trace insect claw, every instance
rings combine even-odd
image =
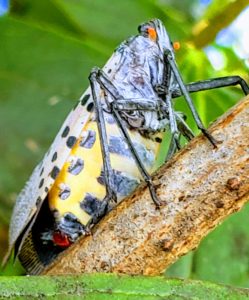
[[[92,236],[92,232],[91,229],[94,225],[95,224],[91,224],[88,228],[86,227],[85,229],[84,236]]]
[[[117,203],[117,195],[115,191],[113,190],[109,190],[106,196],[104,201],[107,201],[105,202],[110,203],[112,201],[116,203]]]
[[[215,150],[216,149],[219,147],[217,145],[218,143],[210,133],[204,128],[201,129],[202,132],[210,142],[213,146]]]
[[[161,201],[158,197],[156,193],[155,187],[153,182],[149,179],[150,180],[146,180],[147,184],[148,185],[151,196],[152,199],[156,207],[156,209],[157,209],[161,208],[159,207],[162,206],[163,203]]]
[[[116,203],[117,203],[117,196],[116,192],[112,191],[111,200]]]
[[[180,136],[178,131],[177,131],[173,133],[173,138],[175,145],[178,151],[179,150],[181,149],[180,140]]]

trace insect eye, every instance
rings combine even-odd
[[[149,37],[151,40],[156,41],[157,37],[157,33],[155,28],[147,23],[145,23],[140,25],[139,24],[138,29],[139,33],[143,36],[147,38]]]
[[[155,29],[156,28],[150,27],[147,28],[148,35],[151,39],[155,41],[157,38],[157,33]]]
[[[140,34],[142,30],[142,25],[140,24],[137,29]]]

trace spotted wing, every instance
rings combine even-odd
[[[86,111],[85,107],[78,104],[75,110],[71,111],[60,130],[50,148],[39,165],[34,170],[31,176],[23,189],[17,198],[10,225],[9,240],[10,246],[12,247],[19,235],[35,214],[37,209],[37,204],[44,200],[48,192],[53,184],[55,179],[63,165],[69,155],[72,145],[77,139],[84,125],[88,120],[91,114]],[[89,88],[82,97],[81,103],[88,94],[89,96]]]
[[[31,176],[23,189],[17,198],[10,224],[9,237],[9,253],[20,235],[35,215],[39,204],[43,202],[51,188],[56,178],[68,157],[72,147],[76,142],[79,137],[83,127],[91,117],[92,113],[88,107],[92,107],[92,96],[89,87],[79,100],[77,105],[69,114],[48,151],[41,162],[34,170]],[[115,73],[115,69],[117,69],[122,59],[122,53],[116,50],[104,67],[103,70],[110,73],[110,70]]]

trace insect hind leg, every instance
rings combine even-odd
[[[207,138],[216,149],[217,147],[217,142],[204,126],[195,107],[187,89],[184,83],[177,66],[171,51],[167,51],[169,52],[165,52],[164,56],[165,62],[169,64],[177,82],[179,86],[180,90],[186,101],[190,109],[197,126]]]
[[[240,86],[245,95],[249,95],[249,87],[245,80],[239,76],[225,76],[227,77],[214,78],[206,80],[199,81],[186,84],[186,88],[189,93],[197,92],[201,91],[214,89],[219,88],[228,87],[237,85],[241,85]],[[180,89],[175,89],[172,94],[173,99],[174,98],[182,96],[182,93]]]
[[[117,201],[117,196],[115,191],[114,178],[114,174],[113,170],[111,166],[110,155],[108,146],[108,142],[106,129],[104,115],[102,105],[97,96],[97,91],[98,87],[102,89],[98,82],[97,78],[99,73],[97,68],[93,68],[90,74],[89,78],[95,109],[96,121],[98,129],[100,140],[101,149],[103,161],[103,169],[105,177],[106,187],[106,195],[103,201],[103,206],[101,210],[100,215],[104,215],[108,207],[108,203],[111,201]]]

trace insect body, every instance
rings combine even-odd
[[[174,111],[171,98],[184,95],[198,126],[214,146],[215,141],[204,128],[189,96],[189,92],[240,83],[245,93],[249,92],[247,84],[240,77],[229,77],[184,85],[174,60],[174,49],[162,21],[153,20],[139,26],[139,34],[122,43],[116,50],[103,69],[93,69],[89,77],[90,86],[82,96],[76,106],[69,114],[53,143],[40,164],[34,170],[29,180],[17,199],[10,226],[10,250],[14,247],[21,261],[29,273],[38,273],[61,251],[76,241],[79,236],[88,232],[90,224],[96,223],[105,213],[136,188],[141,180],[146,180],[153,200],[158,207],[160,200],[157,196],[149,174],[152,172],[164,130],[172,134],[168,155],[169,158],[179,147],[180,134],[189,139],[194,136],[183,119],[182,114]]]

